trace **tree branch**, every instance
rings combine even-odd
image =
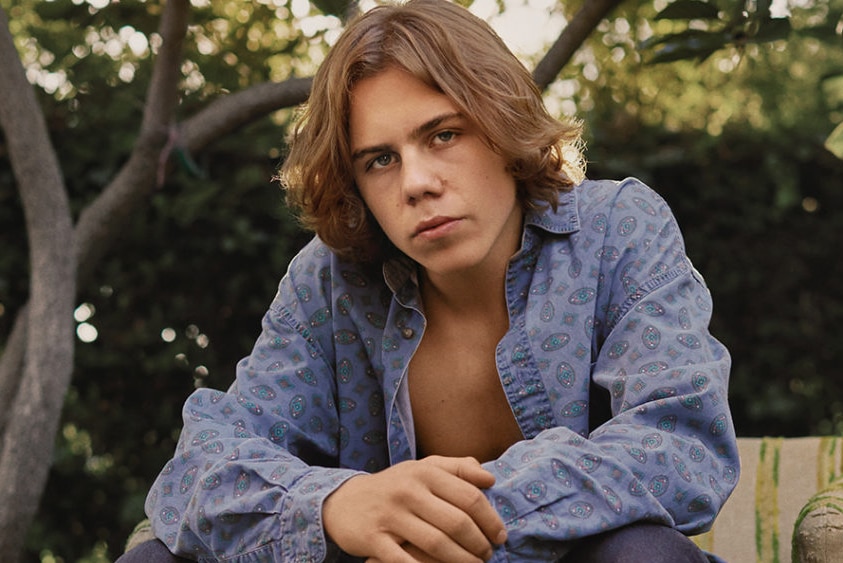
[[[44,117],[22,67],[10,33],[7,15],[0,9],[0,81],[4,86],[4,95],[0,97],[0,123],[5,131],[10,159],[22,199],[30,248],[30,302],[20,310],[0,365],[3,387],[17,390],[0,439],[0,535],[0,551],[9,562],[17,561],[47,478],[64,397],[72,375],[74,342],[72,313],[75,300],[77,273],[84,279],[108,247],[127,214],[135,208],[131,203],[145,193],[145,185],[154,188],[158,156],[174,114],[182,46],[187,27],[188,0],[171,0],[166,4],[160,28],[164,41],[153,71],[139,139],[127,164],[100,197],[84,212],[76,231],[76,245],[67,194],[58,160],[50,143]],[[87,268],[81,272],[75,267],[82,262]]]
[[[0,124],[4,129],[10,160],[20,193],[25,218],[30,255],[30,298],[27,321],[16,321],[16,327],[26,326],[26,333],[23,363],[19,362],[20,348],[7,349],[11,359],[3,359],[3,368],[23,365],[22,373],[13,402],[4,428],[0,458],[0,540],[0,551],[8,561],[18,561],[26,533],[37,509],[48,473],[63,400],[72,373],[74,344],[72,311],[75,297],[75,262],[68,248],[72,248],[73,230],[69,203],[57,157],[50,142],[47,127],[32,86],[28,83],[11,35],[6,13],[0,9],[0,82],[5,86],[0,101]],[[19,333],[12,339],[16,343],[22,340]]]
[[[287,107],[291,107],[305,102],[309,94],[313,78],[297,78],[278,83],[270,82],[256,85],[218,99],[193,116],[182,123],[180,133],[183,146],[192,152],[197,152],[216,139],[221,137],[250,122],[265,116],[273,111]]]
[[[178,91],[183,45],[187,30],[190,6],[189,0],[167,0],[159,26],[159,33],[163,40],[159,51],[156,56],[150,83],[147,93],[141,130],[141,137],[150,134],[155,136],[166,135],[167,128],[172,123],[178,100]]]
[[[187,29],[190,5],[188,0],[168,0],[165,6],[159,26],[159,32],[163,41],[155,61],[150,85],[147,91],[146,102],[139,137],[127,162],[116,176],[96,199],[81,212],[76,228],[76,257],[80,287],[86,285],[100,259],[110,250],[128,217],[139,207],[144,198],[154,191],[161,152],[166,143],[169,129],[173,122],[178,99],[178,87],[182,57],[182,48]]]
[[[5,426],[10,410],[19,388],[21,376],[23,372],[28,313],[28,306],[19,309],[14,322],[12,330],[5,345],[4,353],[0,357],[0,451],[2,451],[3,437]]]
[[[533,71],[534,80],[541,90],[545,90],[569,61],[573,55],[586,39],[603,19],[624,0],[586,0],[579,11],[569,23]]]

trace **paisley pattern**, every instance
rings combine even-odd
[[[509,542],[495,551],[492,561],[547,561],[565,552],[564,542],[643,519],[670,525],[689,535],[706,530],[735,485],[739,469],[734,431],[727,401],[729,354],[708,332],[712,301],[702,279],[689,262],[679,230],[665,201],[635,179],[619,182],[587,181],[561,197],[559,206],[526,216],[522,250],[510,261],[505,291],[512,325],[499,344],[496,360],[501,383],[525,438],[485,467],[496,476],[496,484],[485,492],[508,526]],[[231,561],[353,561],[324,538],[320,515],[322,500],[346,479],[360,472],[373,472],[416,456],[405,423],[412,420],[405,370],[425,328],[414,264],[405,258],[392,259],[378,272],[338,259],[316,238],[291,263],[263,323],[263,330],[250,356],[238,363],[236,380],[227,393],[198,389],[184,405],[185,426],[177,450],[150,490],[146,507],[157,535],[179,554]],[[595,406],[598,400],[611,407],[607,420]]]

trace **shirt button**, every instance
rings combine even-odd
[[[412,328],[407,327],[403,327],[401,331],[402,336],[406,339],[410,339],[414,336],[415,332]]]

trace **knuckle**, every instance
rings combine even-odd
[[[464,513],[462,513],[452,520],[449,524],[450,534],[455,537],[464,537],[470,534],[474,530],[475,526],[473,520]]]
[[[428,464],[436,466],[440,466],[444,464],[446,460],[443,456],[437,455],[426,456],[423,460],[419,460],[424,464]]]
[[[472,487],[466,491],[464,500],[465,506],[471,509],[482,507],[488,502],[484,494],[481,490],[474,487]]]
[[[420,547],[422,547],[424,551],[435,554],[446,551],[450,540],[446,534],[438,530],[431,530],[430,532],[426,533],[422,539]]]

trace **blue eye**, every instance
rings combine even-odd
[[[367,169],[376,168],[380,168],[388,166],[392,162],[393,156],[387,152],[376,157],[369,162]]]

